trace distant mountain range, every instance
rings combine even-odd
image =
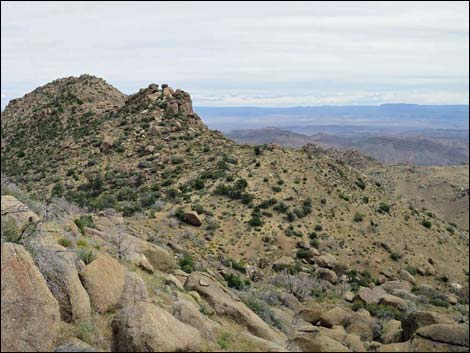
[[[417,130],[394,134],[366,133],[339,133],[335,134],[320,132],[309,136],[283,129],[271,127],[260,129],[234,130],[225,134],[236,142],[256,145],[261,144],[275,143],[286,147],[299,148],[310,143],[326,148],[332,148],[340,150],[357,150],[370,156],[385,164],[445,165],[453,165],[468,162],[469,157],[468,138],[468,130]]]

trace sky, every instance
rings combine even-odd
[[[1,1],[1,105],[3,109],[10,99],[20,97],[39,86],[58,78],[88,73],[101,77],[125,93],[133,93],[153,82],[164,83],[190,92],[195,106],[265,106],[276,107],[295,106],[377,104],[399,102],[425,104],[469,104],[469,2],[241,2],[237,3],[223,2],[17,2]]]

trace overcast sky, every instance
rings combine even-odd
[[[6,2],[1,3],[1,108],[11,99],[18,97],[56,78],[87,73],[102,77],[125,93],[132,93],[152,82],[165,83],[191,92],[195,106],[273,106],[371,104],[402,102],[429,104],[469,104],[469,2],[421,2],[417,3],[333,2],[191,3],[111,2],[75,3],[63,2]]]

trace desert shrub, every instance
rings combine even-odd
[[[359,274],[354,270],[353,270],[348,273],[347,272],[348,281],[350,285],[353,292],[357,292],[358,291],[360,287],[367,287],[369,286],[371,282],[373,282],[372,276],[369,271],[365,271]]]
[[[363,215],[358,212],[357,211],[354,215],[353,220],[355,222],[362,222],[363,220]]]
[[[249,204],[253,200],[255,196],[252,194],[248,193],[244,193],[241,195],[241,199],[242,203],[247,204]]]
[[[347,195],[343,193],[339,193],[338,196],[340,198],[346,201],[349,201],[350,199],[351,198]]]
[[[96,255],[92,249],[86,249],[82,248],[78,250],[78,255],[81,260],[87,265],[94,261],[96,259]]]
[[[88,244],[87,240],[82,238],[83,239],[78,239],[76,242],[76,246],[79,247],[88,247],[89,244]]]
[[[432,223],[428,220],[422,220],[421,225],[428,229],[430,229],[432,227]]]
[[[408,266],[404,269],[412,275],[416,275],[417,271],[418,270],[414,267],[412,266]]]
[[[95,224],[94,223],[91,215],[81,215],[80,217],[74,220],[74,222],[82,233],[83,235],[85,227],[91,228],[95,228]]]
[[[250,287],[250,283],[248,279],[243,280],[239,275],[233,274],[225,274],[224,276],[224,280],[228,282],[227,283],[228,287],[237,289],[238,290],[243,290],[249,287]]]
[[[323,229],[322,225],[321,224],[317,224],[316,226],[315,224],[314,230],[318,232],[322,231]]]
[[[189,255],[185,255],[184,257],[179,260],[179,265],[182,271],[183,270],[185,272],[190,273],[194,271],[195,269],[195,264],[193,258]]]
[[[312,258],[313,254],[312,253],[309,249],[298,249],[296,254],[297,258],[302,259],[308,259]]]
[[[279,186],[273,186],[272,189],[273,192],[277,193],[282,191],[282,188]]]
[[[196,190],[200,190],[204,188],[205,186],[205,181],[203,179],[199,178],[193,181],[193,186]]]
[[[226,350],[230,349],[229,348],[232,337],[232,335],[228,332],[224,332],[217,338],[217,342],[221,349]]]
[[[64,237],[63,237],[58,240],[58,244],[62,246],[67,248],[72,246],[72,244],[71,240]]]
[[[366,185],[362,178],[357,178],[357,181],[356,179],[355,183],[360,189],[365,190],[366,186]]]
[[[394,319],[400,321],[404,319],[405,314],[396,308],[389,306],[381,304],[371,303],[373,304],[366,304],[361,301],[355,301],[352,305],[351,310],[357,311],[360,309],[365,309],[370,312],[372,316],[381,319]]]
[[[53,187],[51,191],[51,196],[54,197],[61,197],[64,193],[65,192],[65,188],[62,182],[57,182]]]
[[[391,252],[390,254],[390,258],[395,261],[398,261],[401,257],[401,255],[399,253],[395,252]]]
[[[294,226],[293,225],[289,225],[285,230],[284,232],[286,236],[290,237],[293,236],[299,237],[303,237],[303,233],[299,231],[295,230]]]
[[[269,199],[264,200],[257,206],[260,208],[265,209],[276,204],[277,202],[277,200],[273,198],[271,198]]]
[[[280,202],[276,204],[273,208],[275,210],[281,213],[287,213],[289,207],[285,202],[281,201]]]
[[[270,325],[276,327],[282,331],[286,333],[286,328],[278,318],[275,313],[269,305],[264,301],[257,298],[251,293],[241,297],[243,303],[260,317],[264,321]]]
[[[7,242],[11,242],[15,243],[19,241],[20,239],[20,231],[17,226],[15,221],[12,217],[6,216],[2,216],[1,219],[1,240]]]
[[[381,213],[389,213],[391,207],[388,204],[381,202],[378,207],[378,211]]]

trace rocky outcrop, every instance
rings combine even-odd
[[[241,325],[246,327],[251,333],[262,338],[282,344],[284,340],[281,334],[276,332],[257,315],[244,304],[240,300],[239,298],[229,291],[219,283],[211,276],[205,273],[199,272],[193,272],[186,281],[184,289],[198,292],[213,308],[218,315],[229,317]]]
[[[23,228],[27,223],[38,222],[39,218],[30,208],[18,200],[14,196],[8,195],[1,195],[1,209],[2,217],[6,216],[10,217],[14,219],[18,228]]]
[[[141,302],[126,308],[120,311],[112,323],[113,331],[113,338],[112,347],[113,351],[122,352],[183,352],[198,351],[202,348],[203,341],[198,330],[178,320],[164,310],[153,305],[153,304]]]
[[[1,246],[1,331],[1,351],[51,351],[54,347],[59,334],[60,324],[60,311],[58,303],[49,290],[43,277],[34,264],[30,254],[20,245],[5,243]]]

